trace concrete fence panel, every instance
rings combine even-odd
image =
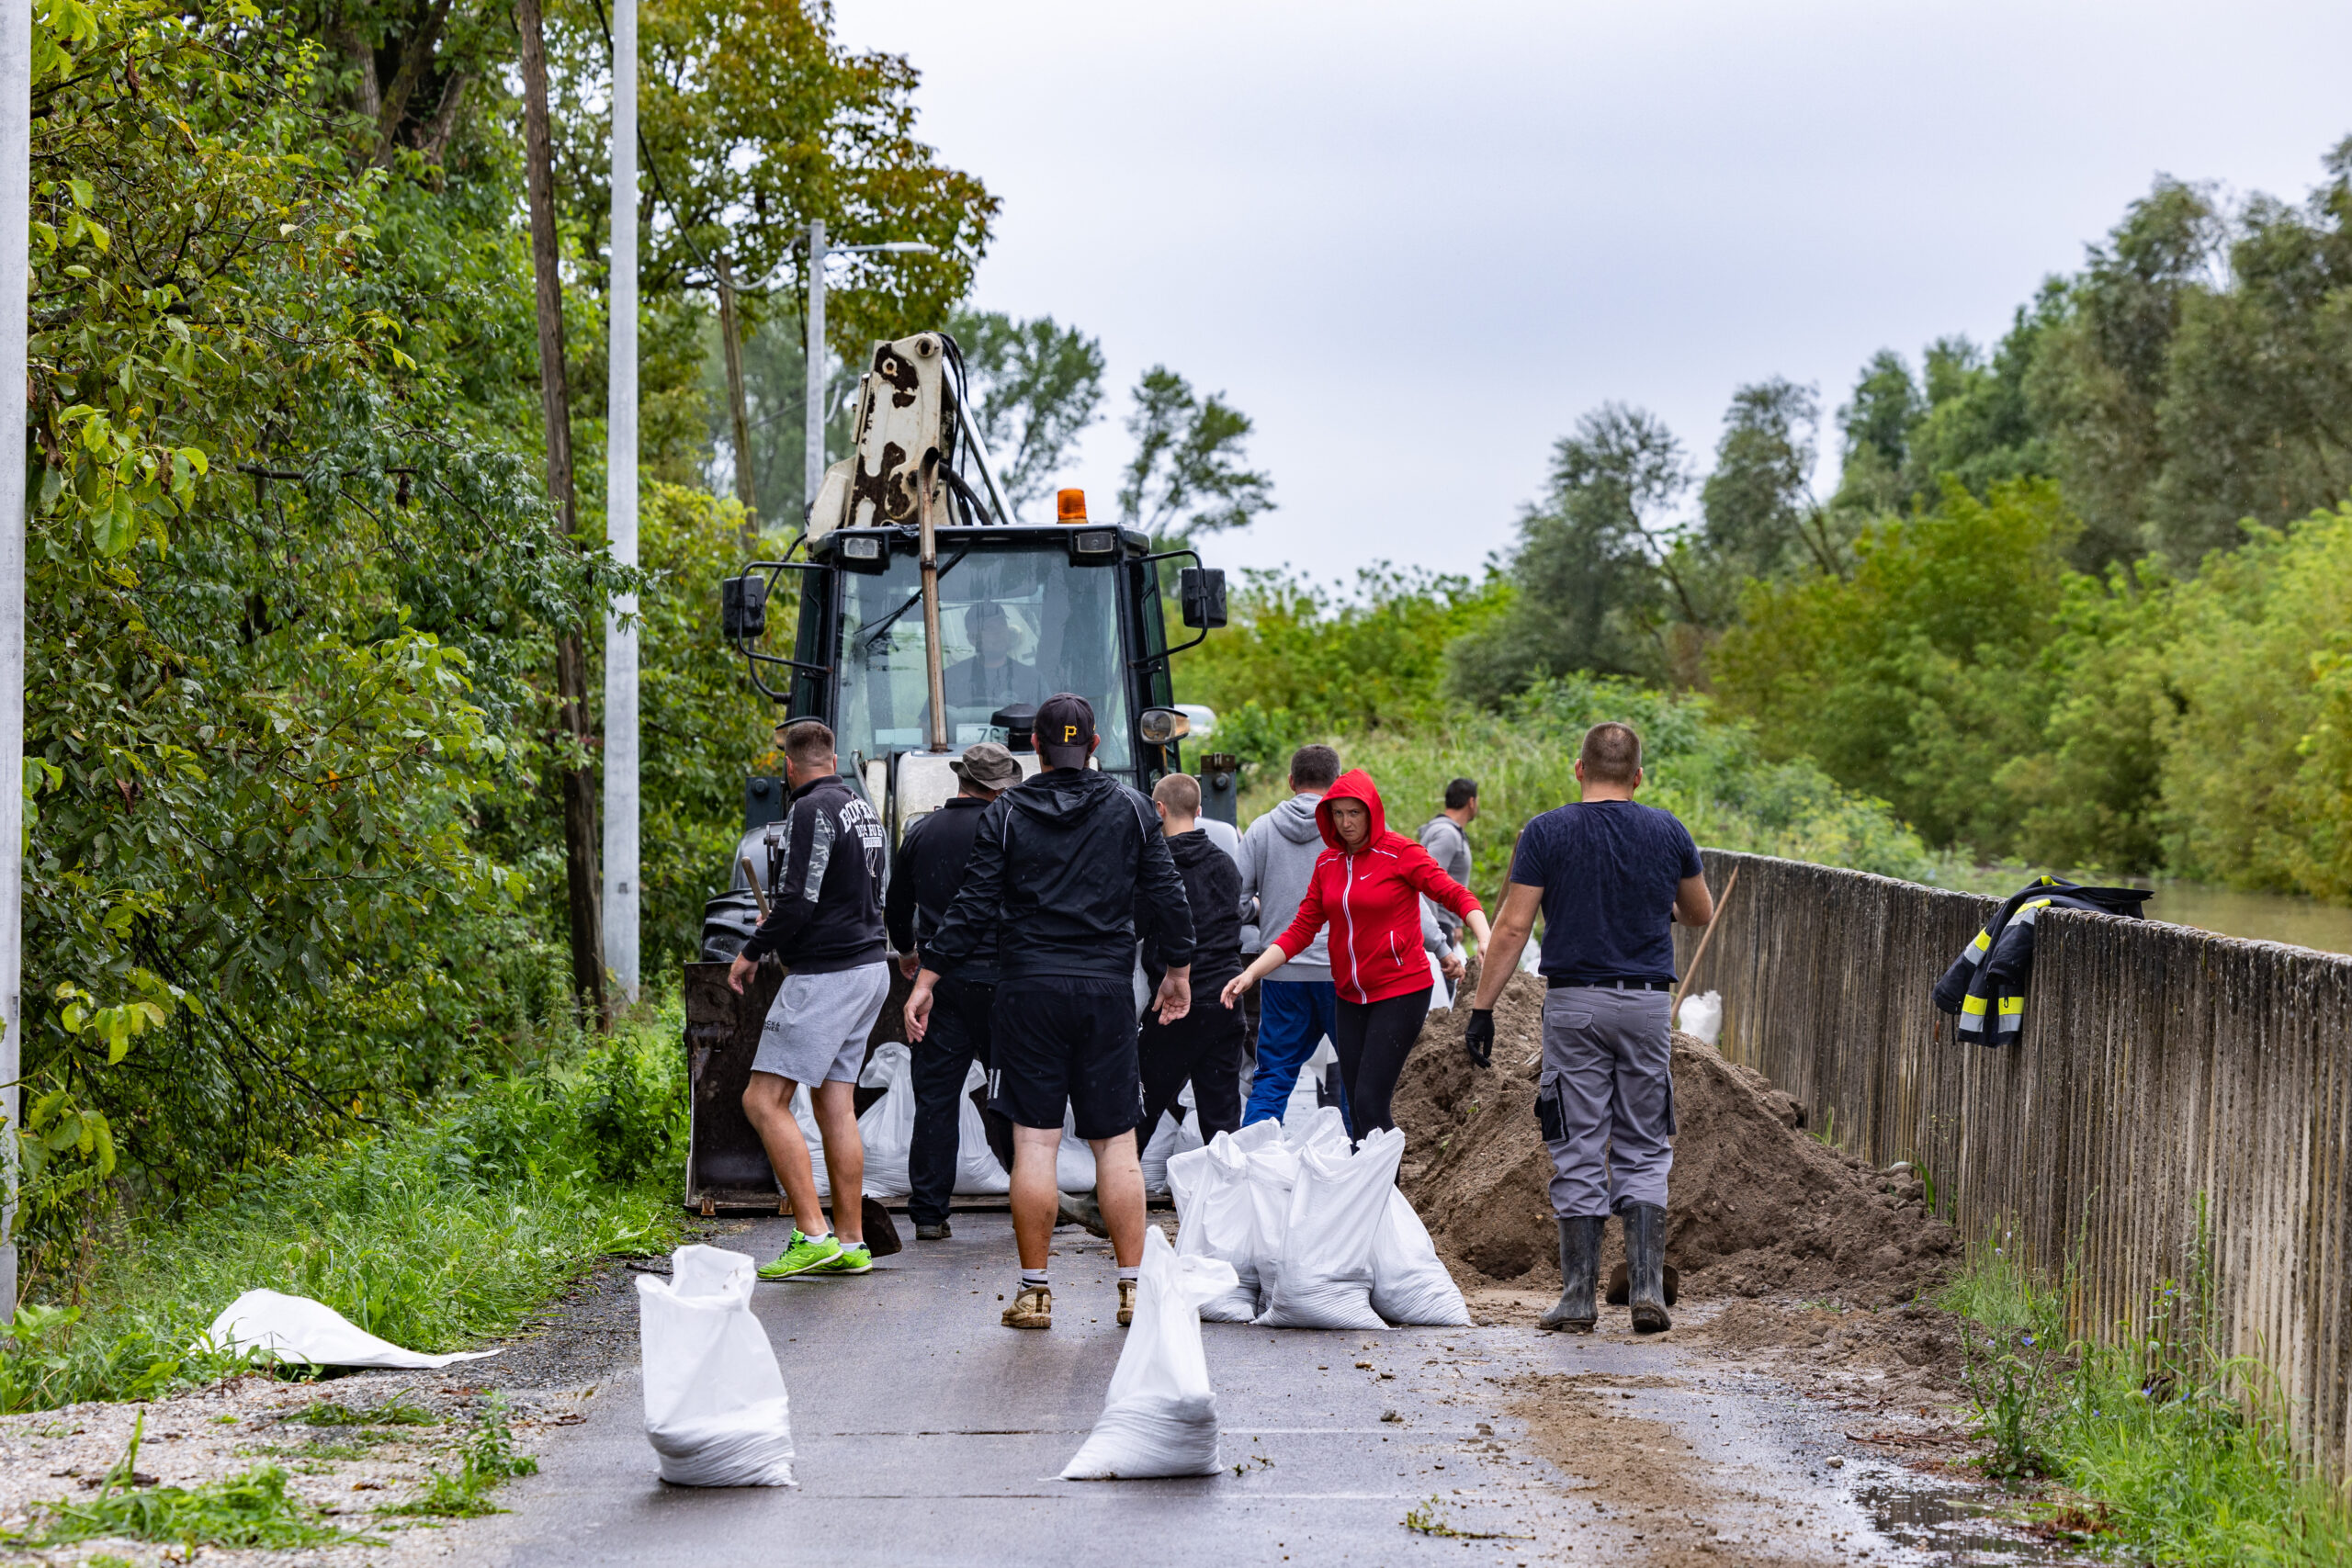
[[[2308,1451],[2338,1478],[2352,1468],[2352,958],[2103,915],[2045,911],[2020,1036],[2004,1048],[1963,1044],[1928,999],[1932,986],[1995,906],[1994,901],[1834,868],[1709,850],[1708,878],[1719,896],[1735,867],[1740,879],[1690,988],[1724,996],[1724,1053],[1766,1074],[1808,1109],[1808,1127],[1879,1163],[1911,1159],[1928,1174],[1964,1235],[2000,1232],[2029,1263],[2073,1281],[2069,1307],[2076,1333],[2140,1331],[2159,1292],[2195,1278],[2200,1233],[2210,1249],[2217,1332],[2226,1351],[2259,1357],[2278,1372]],[[1687,967],[1697,933],[1677,933]]]

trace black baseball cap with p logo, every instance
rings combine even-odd
[[[1096,736],[1094,712],[1086,699],[1074,694],[1061,693],[1052,695],[1037,709],[1034,740],[1044,760],[1051,766],[1083,766]]]

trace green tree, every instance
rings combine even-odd
[[[1555,445],[1546,500],[1524,512],[1507,569],[1516,590],[1507,611],[1451,647],[1450,691],[1464,699],[1490,705],[1542,678],[1580,671],[1633,675],[1654,675],[1665,662],[1657,631],[1668,607],[1657,566],[1674,529],[1669,509],[1690,484],[1681,446],[1659,419],[1643,410],[1611,402],[1580,417],[1575,431]]]
[[[1273,508],[1270,476],[1246,468],[1245,444],[1254,427],[1250,418],[1226,401],[1223,392],[1200,397],[1182,376],[1157,364],[1141,376],[1126,426],[1136,444],[1118,497],[1122,523],[1160,538],[1191,539],[1202,534],[1243,527]]]
[[[544,967],[514,874],[476,833],[501,795],[526,795],[544,627],[578,616],[615,579],[559,554],[530,466],[483,432],[460,375],[440,361],[416,269],[382,251],[373,220],[407,175],[373,165],[379,129],[327,110],[309,43],[250,12],[199,19],[136,0],[51,10],[38,36],[30,411],[34,442],[28,595],[28,750],[40,789],[27,866],[26,987],[35,1242],[71,1232],[69,1200],[127,1150],[148,1188],[192,1185],[466,1070],[470,1029],[507,1012],[506,985]],[[496,304],[516,315],[511,277]]]
[[[1713,662],[1717,690],[1731,711],[1752,720],[1770,756],[1811,755],[1844,785],[1886,800],[1936,846],[1961,843],[1986,855],[2007,852],[2016,838],[2019,807],[1994,781],[2005,762],[2037,747],[2047,700],[2039,661],[2063,596],[2065,553],[2078,525],[2046,480],[1997,486],[1984,502],[1949,480],[1938,508],[1873,526],[1858,543],[1858,564],[1851,581],[1825,577],[1750,591],[1742,625],[1724,636]]]
[[[1055,476],[1069,462],[1080,436],[1097,419],[1102,398],[1103,355],[1099,341],[1048,316],[1018,321],[1003,313],[964,310],[954,316],[949,326],[963,353],[976,417],[1007,498],[1017,511],[1036,504],[1055,488]]]

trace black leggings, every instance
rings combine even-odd
[[[1431,998],[1431,988],[1424,989],[1368,1003],[1337,1002],[1333,1038],[1350,1116],[1351,1135],[1359,1139],[1371,1132],[1394,1127],[1391,1101],[1403,1067],[1422,1027]]]

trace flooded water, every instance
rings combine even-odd
[[[2065,873],[2069,879],[2089,885],[2152,887],[2156,895],[2144,907],[2147,918],[2241,939],[2289,943],[2352,955],[2352,908],[2291,895],[2239,891],[2220,886],[2165,877],[2126,877],[2099,873]],[[2034,872],[2019,864],[1978,867],[1953,885],[1989,897],[2005,897],[2023,885]]]
[[[2291,943],[2334,953],[2352,953],[2352,908],[2288,895],[2241,892],[2210,885],[2157,878],[2143,885],[2154,887],[2157,895],[2145,908],[2149,918],[2239,938]]]

